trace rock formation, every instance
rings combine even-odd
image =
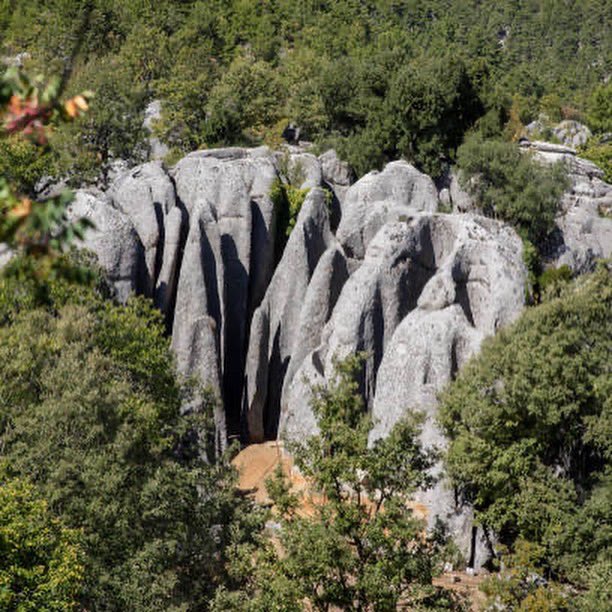
[[[612,257],[612,186],[603,180],[604,172],[590,161],[577,157],[575,150],[563,146],[546,143],[535,142],[530,145],[537,159],[545,163],[563,163],[569,171],[570,187],[562,197],[556,222],[557,227],[550,242],[547,257],[550,264],[556,267],[567,265],[577,274],[591,271],[597,259]]]
[[[193,152],[167,172],[159,161],[145,164],[120,175],[107,193],[80,190],[69,214],[91,217],[97,225],[86,240],[114,282],[120,300],[134,290],[152,296],[166,317],[179,369],[211,386],[224,402],[217,418],[220,441],[236,435],[246,442],[282,437],[301,438],[317,430],[309,404],[310,386],[333,378],[335,360],[360,351],[366,354],[359,380],[364,400],[375,421],[371,440],[384,435],[409,410],[425,412],[423,440],[427,445],[445,445],[435,423],[436,395],[479,348],[482,340],[518,317],[523,307],[525,280],[521,241],[511,227],[478,215],[453,174],[439,193],[433,181],[405,161],[393,162],[353,183],[352,172],[332,151],[317,157],[295,146],[277,154],[264,147],[256,149],[233,148]],[[563,159],[570,167],[572,185],[562,202],[550,261],[556,265],[567,263],[577,272],[589,269],[596,257],[609,256],[612,247],[611,190],[596,167],[576,157],[571,149],[535,144],[536,153],[545,163]],[[423,496],[433,522],[437,515],[448,522],[474,564],[482,561],[481,534],[472,530],[469,512],[456,506],[452,492],[443,479]],[[308,192],[288,240],[273,190],[276,181],[289,181]],[[440,200],[453,214],[437,213]]]

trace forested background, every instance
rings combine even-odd
[[[23,167],[26,182],[44,174],[69,174],[77,180],[97,175],[112,158],[133,159],[143,154],[143,117],[148,101],[162,100],[163,116],[156,129],[171,149],[169,161],[195,148],[234,144],[276,144],[289,121],[301,127],[301,137],[322,146],[333,144],[360,174],[402,155],[433,175],[439,174],[473,124],[487,137],[511,136],[515,122],[527,123],[543,111],[552,119],[584,119],[596,129],[608,130],[610,87],[604,85],[612,57],[611,6],[606,0],[533,0],[486,2],[475,0],[333,0],[181,0],[5,0],[0,3],[0,35],[5,58],[27,53],[25,64],[31,71],[65,76],[67,93],[88,89],[96,92],[96,101],[84,122],[60,130],[55,136],[55,153],[41,159],[22,149],[11,154]]]

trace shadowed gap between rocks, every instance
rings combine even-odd
[[[241,383],[244,373],[244,359],[245,331],[247,323],[247,304],[248,274],[239,257],[234,239],[230,234],[222,234],[221,239],[221,257],[224,264],[223,287],[225,310],[223,325],[223,371],[222,390],[225,410],[227,431],[229,437],[240,436],[240,412],[242,389]]]

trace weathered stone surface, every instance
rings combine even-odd
[[[143,128],[149,133],[148,144],[148,156],[150,160],[161,160],[165,158],[170,151],[169,147],[154,135],[155,124],[162,118],[162,106],[160,100],[153,100],[146,106],[144,114]]]
[[[165,215],[163,224],[164,230],[163,257],[160,271],[157,277],[155,292],[155,304],[167,317],[167,321],[172,321],[174,316],[173,309],[176,292],[177,280],[181,256],[182,241],[185,225],[184,213],[180,208],[175,206]]]
[[[591,162],[576,156],[572,153],[562,153],[538,150],[535,157],[547,164],[562,162],[569,171],[570,185],[561,200],[556,222],[557,229],[554,233],[546,255],[547,261],[556,267],[567,265],[577,274],[592,270],[597,259],[612,257],[612,186],[603,181],[603,171]]]
[[[132,169],[118,178],[109,190],[109,194],[115,206],[130,218],[138,234],[145,251],[146,275],[144,280],[145,294],[152,296],[158,274],[162,264],[164,239],[164,218],[175,205],[175,196],[174,187],[170,179],[164,170],[160,162],[150,162]]]
[[[144,251],[135,228],[127,215],[112,206],[110,199],[103,193],[96,190],[78,190],[73,201],[68,208],[67,215],[69,219],[89,218],[96,228],[87,230],[83,246],[95,253],[100,265],[107,273],[115,288],[117,297],[121,301],[126,301],[131,292],[141,290],[140,281],[144,267]]]
[[[202,384],[209,387],[220,396],[222,378],[220,364],[219,332],[220,308],[215,290],[217,282],[213,249],[206,232],[206,222],[211,220],[211,212],[209,208],[192,222],[184,251],[176,300],[174,323],[172,330],[172,346],[177,358],[177,365],[180,372],[192,376],[197,376]],[[224,413],[221,409],[215,416],[218,434],[224,438],[227,432]]]
[[[521,242],[513,231],[497,222],[479,217],[417,214],[410,220],[385,224],[370,243],[362,264],[345,283],[332,315],[321,335],[321,341],[311,357],[304,360],[304,368],[313,369],[312,364],[320,364],[317,370],[325,379],[333,375],[333,361],[361,351],[367,354],[361,378],[361,387],[366,403],[379,421],[373,435],[386,435],[394,423],[410,404],[397,397],[391,402],[376,399],[383,393],[413,393],[414,405],[421,406],[434,396],[426,394],[429,384],[436,390],[449,379],[464,360],[462,355],[471,355],[483,336],[491,334],[518,314],[522,308],[524,296],[524,270],[521,258]],[[408,335],[414,343],[421,337],[423,362],[409,361],[415,372],[392,357],[398,325],[412,330]],[[426,321],[429,316],[446,321],[447,333],[431,344],[426,333],[417,337],[410,326],[416,321]],[[299,369],[286,391],[283,409],[294,413],[296,403],[307,409],[299,396],[304,390]],[[393,373],[383,379],[389,381],[390,388],[379,389],[379,367],[382,361]],[[436,364],[443,357],[445,378],[436,375]],[[430,359],[427,352],[439,350],[442,356]],[[376,408],[392,403],[395,409]]]
[[[238,434],[240,427],[241,384],[249,322],[254,309],[262,299],[273,270],[274,258],[274,206],[269,196],[271,185],[278,175],[275,158],[267,148],[251,150],[234,148],[194,152],[179,162],[173,172],[178,199],[187,212],[189,219],[189,232],[179,277],[175,311],[173,336],[179,334],[180,340],[173,339],[178,350],[188,351],[190,337],[200,338],[203,344],[200,376],[220,391],[225,407],[228,431],[232,435]],[[204,350],[211,353],[204,356]]]
[[[570,147],[578,147],[586,144],[586,143],[592,135],[590,129],[585,125],[579,122],[571,120],[564,120],[555,126],[552,130],[553,135],[563,144]]]
[[[310,153],[294,153],[288,157],[287,170],[287,179],[294,185],[302,189],[310,189],[322,186],[323,179],[321,166],[316,156]]]
[[[386,435],[399,418],[412,408],[435,410],[436,395],[454,376],[458,370],[477,350],[483,338],[495,333],[499,327],[511,322],[523,311],[525,272],[521,257],[522,249],[519,237],[504,225],[488,219],[441,215],[432,220],[431,233],[440,235],[445,248],[438,251],[441,256],[436,261],[437,270],[422,290],[415,309],[410,312],[397,327],[381,362],[372,413],[376,422],[372,432],[373,439]],[[435,445],[443,442],[436,431],[425,426],[425,441]]]
[[[315,269],[305,294],[297,328],[297,333],[283,386],[281,406],[287,404],[284,400],[288,389],[299,367],[308,354],[318,346],[325,325],[331,316],[341,291],[349,276],[347,261],[341,248],[338,244],[334,243],[322,255]]]
[[[276,436],[284,378],[300,332],[300,315],[305,305],[304,299],[320,258],[333,240],[329,225],[329,216],[324,190],[312,189],[304,201],[295,226],[290,236],[282,258],[271,281],[262,304],[254,314],[245,371],[245,385],[244,412],[250,439],[257,441]]]
[[[146,164],[118,179],[109,194],[79,192],[70,214],[90,216],[99,228],[87,238],[124,298],[133,289],[149,292],[166,315],[180,372],[196,375],[219,394],[224,404],[216,416],[220,446],[228,435],[246,434],[252,442],[274,437],[301,438],[317,430],[310,404],[311,384],[321,384],[334,377],[334,361],[363,350],[367,355],[360,377],[360,389],[376,423],[371,439],[385,435],[408,410],[417,409],[427,413],[422,436],[427,445],[445,445],[435,424],[436,396],[488,336],[517,317],[523,306],[525,277],[521,241],[512,229],[498,222],[474,215],[437,214],[438,193],[432,180],[404,161],[394,162],[351,185],[351,170],[331,151],[318,158],[300,149],[279,156],[264,147],[252,150],[235,148],[201,151],[186,156],[167,176],[159,164]],[[601,171],[564,149],[537,151],[547,161],[562,158],[572,169],[572,189],[558,222],[565,250],[554,257],[574,257],[574,267],[582,269],[580,250],[584,244],[593,252],[610,253],[609,220],[594,215],[610,205],[610,188],[601,179]],[[456,508],[453,493],[444,481],[422,495],[433,521],[437,515],[447,521],[463,550],[478,564],[485,553],[481,534],[472,530],[471,515],[463,508]],[[298,186],[310,189],[281,257],[276,239],[276,210],[269,193],[275,180],[300,177]],[[455,211],[474,213],[472,203],[451,175],[445,196]],[[334,209],[321,185],[331,188],[336,196]],[[137,286],[145,270],[147,286]]]
[[[331,149],[320,155],[318,159],[321,166],[322,176],[324,181],[332,190],[340,203],[344,201],[347,192],[349,188],[353,183],[355,178],[353,171],[347,162],[340,160],[335,150]]]
[[[454,213],[479,212],[472,198],[460,184],[458,172],[455,169],[451,174],[451,179],[449,189],[452,210]]]
[[[349,189],[342,204],[342,216],[336,235],[349,258],[362,259],[370,241],[385,223],[403,218],[417,211],[435,212],[438,205],[438,194],[432,179],[404,161],[396,161],[388,164],[382,172],[373,171],[363,177]]]
[[[437,395],[471,356],[477,352],[483,339],[517,318],[523,308],[525,277],[520,239],[513,231],[501,224],[488,219],[450,216],[440,216],[434,220],[432,233],[440,235],[445,246],[436,262],[437,272],[423,289],[415,309],[406,316],[395,331],[380,365],[372,414],[375,424],[371,433],[371,440],[387,435],[395,423],[411,409],[426,413],[421,437],[426,446],[444,448],[445,441],[436,424]],[[469,520],[462,509],[457,507],[449,485],[443,479],[434,487],[418,497],[429,508],[429,521],[432,527],[438,517],[446,522],[462,546],[465,556],[482,560],[484,540],[477,533],[473,541]],[[437,466],[435,473],[441,476],[441,466]],[[479,550],[470,549],[476,542]]]

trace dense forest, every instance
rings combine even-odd
[[[341,1],[247,0],[216,1],[4,0],[0,5],[0,37],[5,57],[21,57],[31,72],[65,76],[66,93],[95,90],[96,102],[84,122],[56,134],[56,154],[41,161],[22,149],[13,153],[27,181],[40,174],[69,173],[78,178],[95,175],[113,158],[138,159],[144,145],[142,125],[146,106],[153,98],[162,102],[162,117],[155,128],[171,149],[169,160],[196,148],[232,144],[279,143],[285,126],[298,125],[302,139],[336,147],[343,158],[348,159],[359,174],[402,155],[431,174],[438,174],[475,123],[488,138],[502,136],[510,118],[525,125],[543,112],[552,120],[586,118],[595,130],[609,131],[610,85],[604,85],[612,59],[611,9],[608,1],[525,0],[484,3],[479,0],[345,0]]]
[[[0,80],[0,258],[0,611],[279,611],[467,611],[479,601],[483,610],[554,612],[606,612],[612,608],[611,342],[612,272],[609,261],[588,262],[582,275],[568,266],[547,267],[551,235],[556,231],[561,197],[574,185],[563,164],[544,165],[515,145],[529,122],[537,119],[546,128],[567,118],[587,123],[593,135],[579,154],[599,162],[598,186],[610,181],[612,114],[612,6],[608,0],[371,0],[0,0],[0,53],[10,69]],[[285,445],[309,489],[298,496],[282,467],[269,474],[265,505],[237,485],[237,442],[220,449],[215,419],[222,400],[196,376],[180,373],[165,317],[144,294],[119,302],[110,277],[89,252],[73,248],[95,224],[66,215],[74,194],[69,190],[43,199],[40,181],[106,187],[118,160],[128,168],[149,158],[151,133],[143,124],[152,101],[160,101],[161,114],[152,124],[153,135],[168,147],[160,173],[191,150],[235,145],[280,147],[290,128],[317,153],[333,147],[358,176],[401,157],[438,180],[457,164],[462,187],[482,216],[468,229],[475,234],[493,226],[517,239],[513,244],[520,271],[520,309],[512,323],[482,341],[481,350],[457,370],[458,340],[452,340],[452,374],[439,395],[435,424],[447,439],[444,448],[423,443],[428,416],[413,405],[383,438],[371,437],[376,423],[362,391],[367,352],[333,361],[336,375],[309,389],[316,433]],[[436,577],[469,564],[442,521],[430,529],[413,508],[415,496],[434,487],[441,468],[448,479],[456,508],[468,507],[489,548],[481,599],[467,600],[461,590],[442,588]],[[269,196],[282,224],[274,265],[278,266],[304,203],[316,191],[275,177]],[[475,328],[467,290],[469,258],[448,267],[454,285],[434,285],[442,302],[458,290],[439,311],[463,308]],[[404,163],[433,189],[434,220],[468,216],[444,209],[437,184]],[[319,189],[326,224],[335,194]],[[477,274],[487,266],[478,252]]]

